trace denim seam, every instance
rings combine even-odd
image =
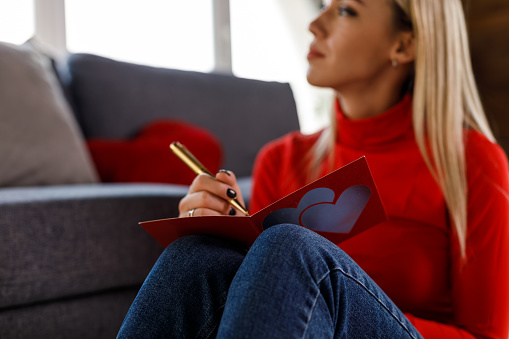
[[[210,318],[208,322],[205,324],[197,335],[196,338],[209,338],[213,331],[218,327],[219,323],[219,322],[215,321],[216,317],[220,310],[225,308],[226,302],[226,297],[228,293],[229,292],[225,292],[218,298],[224,300],[221,304],[220,306],[213,314]]]
[[[306,326],[302,336],[302,338],[305,338],[306,335],[309,327],[308,325],[310,321],[312,315],[316,306],[318,299],[321,293],[319,287],[317,290],[317,293],[315,297],[312,305],[306,322]],[[331,273],[330,272],[329,270],[322,278],[318,280],[317,285],[320,285],[321,283],[325,278],[327,276]]]
[[[364,288],[365,291],[378,301],[378,302],[400,325],[411,337],[417,339],[410,331],[406,325],[398,319],[395,314],[392,313],[382,300],[381,300],[372,292],[361,282],[351,275],[347,273],[343,270],[341,268],[337,268],[333,270],[338,270],[342,272],[344,276],[348,277],[349,278]]]
[[[405,324],[401,322],[377,296],[373,293],[361,282],[357,280],[357,279],[340,268],[336,268],[330,270],[326,273],[317,281],[317,285],[320,285],[327,276],[329,276],[332,271],[340,271],[345,277],[349,278],[356,283],[361,286],[367,292],[392,316],[409,335],[413,338],[417,339],[409,330]],[[307,323],[309,323],[311,317],[317,302],[318,298],[320,294],[320,290],[318,287],[318,292],[316,296],[308,316]],[[302,338],[304,338],[307,332],[308,326],[306,328],[303,334]]]

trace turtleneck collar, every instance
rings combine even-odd
[[[413,137],[412,116],[412,99],[410,95],[406,95],[400,102],[388,110],[374,117],[352,120],[345,116],[340,107],[338,99],[335,103],[338,130],[337,135],[337,142],[347,146],[358,148],[367,147],[380,146],[409,136]]]

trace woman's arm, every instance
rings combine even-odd
[[[250,201],[250,212],[252,214],[298,189],[302,187],[306,184],[305,175],[302,175],[302,171],[305,171],[303,160],[310,149],[319,137],[320,132],[310,135],[303,135],[297,131],[288,134],[265,145],[258,154],[253,171],[253,186]]]
[[[509,174],[506,155],[498,145],[493,144],[477,133],[472,132],[467,145],[468,209],[467,258],[461,259],[457,238],[451,235],[451,283],[453,314],[452,324],[448,325],[421,319],[408,315],[409,319],[425,338],[496,338],[507,339],[509,334]]]
[[[445,338],[452,339],[476,339],[476,336],[466,330],[461,329],[454,325],[449,325],[429,320],[418,318],[410,314],[405,313],[405,315],[414,326],[425,339],[441,339]]]
[[[454,309],[454,322],[473,333],[482,337],[508,339],[509,328],[509,176],[506,154],[501,148],[476,134],[472,133],[466,148],[473,151],[467,153],[468,199],[467,213],[468,221],[467,244],[467,258],[463,261],[458,254],[459,250],[456,238],[451,238],[452,276],[452,293]]]
[[[255,213],[278,199],[278,194],[277,183],[279,179],[279,172],[278,170],[281,166],[280,162],[282,155],[280,146],[273,143],[268,143],[259,153],[255,162],[252,179],[253,183],[250,200],[249,210],[251,214]]]

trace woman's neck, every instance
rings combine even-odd
[[[351,84],[335,90],[336,97],[338,98],[343,114],[350,119],[354,120],[372,117],[381,114],[397,104],[403,97],[402,89],[404,86],[410,70],[408,65],[404,65],[401,69],[395,70],[391,69],[387,72],[376,77],[367,82],[360,82],[356,84]]]
[[[336,95],[339,101],[343,114],[350,119],[354,120],[367,118],[376,116],[386,111],[398,103],[402,99],[400,94],[395,95],[391,95],[387,92],[377,96],[375,93],[360,93],[356,95],[345,95],[336,91]]]

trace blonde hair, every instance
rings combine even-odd
[[[414,33],[416,52],[413,88],[413,123],[416,141],[423,157],[431,173],[441,188],[459,245],[462,258],[466,258],[467,214],[467,186],[464,132],[466,127],[483,133],[490,141],[495,141],[484,112],[474,78],[471,64],[466,25],[461,0],[394,0],[396,14],[396,27],[402,29],[407,21]],[[316,168],[324,161],[328,161],[331,166],[334,162],[333,153],[336,130],[334,114],[331,126],[324,131],[311,151],[313,155],[309,167]]]

